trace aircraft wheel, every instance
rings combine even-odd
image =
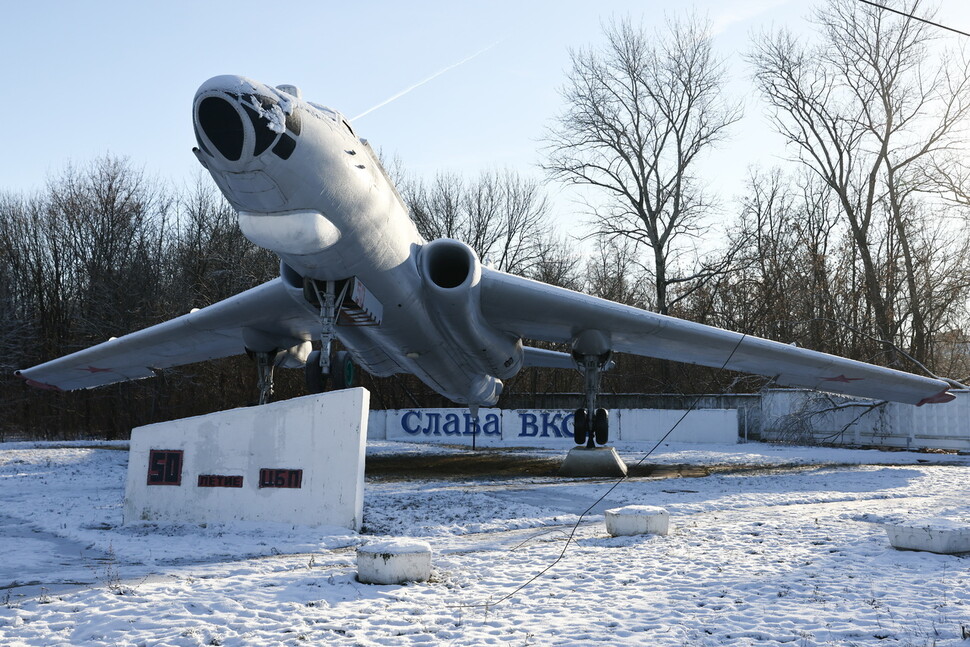
[[[584,407],[576,410],[573,421],[574,429],[574,440],[577,445],[584,445],[586,442],[589,429],[588,420],[588,412]]]
[[[333,376],[333,388],[336,390],[350,388],[356,384],[357,372],[356,367],[349,353],[345,351],[340,351],[335,354],[334,359],[331,365],[331,369]]]
[[[595,411],[593,418],[592,426],[595,442],[599,445],[603,445],[608,441],[609,433],[609,418],[607,409],[600,408]]]
[[[327,377],[322,373],[319,361],[320,355],[320,350],[314,350],[308,355],[304,369],[306,390],[311,394],[323,393],[327,387]]]

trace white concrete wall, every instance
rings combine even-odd
[[[471,445],[474,435],[476,446],[559,446],[568,448],[573,446],[573,412],[558,410],[515,410],[481,409],[479,413],[479,429],[476,437],[473,423],[467,409],[424,409],[371,411],[368,438],[400,441]],[[618,409],[610,411],[610,438],[615,441],[631,441],[656,442],[683,418],[668,438],[671,442],[690,443],[737,443],[737,409],[692,410],[685,416],[682,410]]]
[[[369,393],[361,388],[355,388],[140,427],[132,430],[123,522],[214,523],[241,520],[317,526],[337,526],[359,530],[362,514],[365,447]],[[182,451],[181,479],[179,485],[149,484],[151,450]],[[302,470],[300,488],[260,487],[260,470]],[[199,487],[200,475],[242,477],[242,487]],[[295,472],[275,473],[282,480]]]
[[[873,401],[802,390],[769,390],[762,397],[762,439],[796,442],[825,442],[907,448],[911,449],[932,448],[970,450],[970,391],[956,391],[956,400],[941,404],[930,404],[920,407],[897,403],[890,403],[867,412]]]
[[[696,409],[685,412],[684,410],[647,410],[627,409],[619,411],[621,434],[621,440],[655,442],[659,441],[672,429],[665,441],[679,443],[736,443],[738,439],[738,409]]]

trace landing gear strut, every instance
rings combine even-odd
[[[319,352],[311,353],[311,358],[315,354],[315,361],[324,382],[328,380],[331,373],[332,343],[335,336],[335,330],[337,314],[337,281],[318,281],[311,279],[305,279],[304,292],[309,301],[319,306],[319,315],[321,330],[321,348]],[[312,363],[308,360],[308,366]]]
[[[609,438],[609,416],[607,410],[596,406],[596,401],[601,387],[601,374],[613,367],[611,346],[609,336],[598,330],[585,330],[576,335],[572,341],[572,356],[579,370],[584,375],[584,407],[577,409],[574,415],[574,439],[577,445],[584,445],[592,450],[598,444],[605,444]]]
[[[257,385],[259,392],[258,405],[268,404],[273,393],[273,376],[277,351],[270,351],[268,352],[250,352],[256,363],[257,369]]]
[[[584,355],[577,357],[577,363],[584,376],[585,388],[584,408],[577,409],[574,415],[574,439],[577,445],[585,444],[587,448],[594,448],[597,444],[602,445],[608,441],[609,435],[609,415],[606,409],[596,407],[596,400],[600,390],[601,376],[612,364],[610,359],[611,353],[606,352],[598,355]]]
[[[308,301],[320,308],[319,314],[321,330],[321,349],[313,351],[309,354],[305,367],[305,376],[306,386],[309,393],[323,393],[329,385],[334,390],[347,388],[354,385],[356,378],[356,368],[349,353],[342,351],[334,353],[332,348],[338,311],[338,304],[342,302],[348,285],[348,281],[320,281],[305,279],[304,294]]]

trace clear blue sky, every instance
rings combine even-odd
[[[661,24],[665,13],[691,8],[715,21],[719,50],[730,59],[733,92],[743,96],[752,94],[739,53],[747,49],[749,33],[775,24],[801,29],[812,0],[653,0],[437,2],[253,2],[249,1],[157,2],[46,2],[37,0],[6,3],[1,26],[3,153],[0,157],[0,191],[27,192],[42,187],[46,177],[71,161],[84,163],[105,152],[125,156],[161,179],[182,183],[196,173],[190,106],[196,87],[209,77],[226,73],[243,74],[270,84],[291,83],[301,87],[305,98],[331,106],[351,118],[430,75],[494,44],[490,49],[354,123],[357,131],[388,157],[398,156],[408,170],[430,177],[436,170],[455,170],[471,174],[485,168],[509,166],[539,177],[537,139],[561,106],[558,93],[568,64],[568,48],[599,42],[602,20],[628,13],[650,24]],[[778,154],[765,131],[760,106],[749,101],[745,120],[730,143],[710,162],[740,180],[746,166]],[[942,0],[938,18],[970,32],[970,4],[964,0]]]

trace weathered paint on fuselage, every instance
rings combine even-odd
[[[384,307],[381,325],[336,333],[357,358],[366,358],[366,343],[380,348],[401,370],[412,373],[455,402],[488,405],[496,402],[501,383],[469,365],[436,327],[429,315],[417,259],[425,242],[408,215],[408,211],[368,145],[356,136],[344,118],[338,113],[240,76],[219,76],[202,85],[195,98],[196,133],[205,132],[199,122],[199,103],[210,96],[224,99],[238,109],[243,103],[258,111],[257,102],[281,108],[279,112],[266,111],[266,118],[282,130],[282,114],[290,114],[292,123],[299,123],[299,134],[290,129],[275,136],[295,138],[296,145],[286,159],[275,153],[272,144],[259,155],[253,155],[256,137],[254,124],[241,109],[244,137],[240,159],[229,161],[210,142],[197,154],[240,217],[241,231],[257,244],[276,252],[285,264],[303,276],[321,280],[338,280],[357,276]]]

